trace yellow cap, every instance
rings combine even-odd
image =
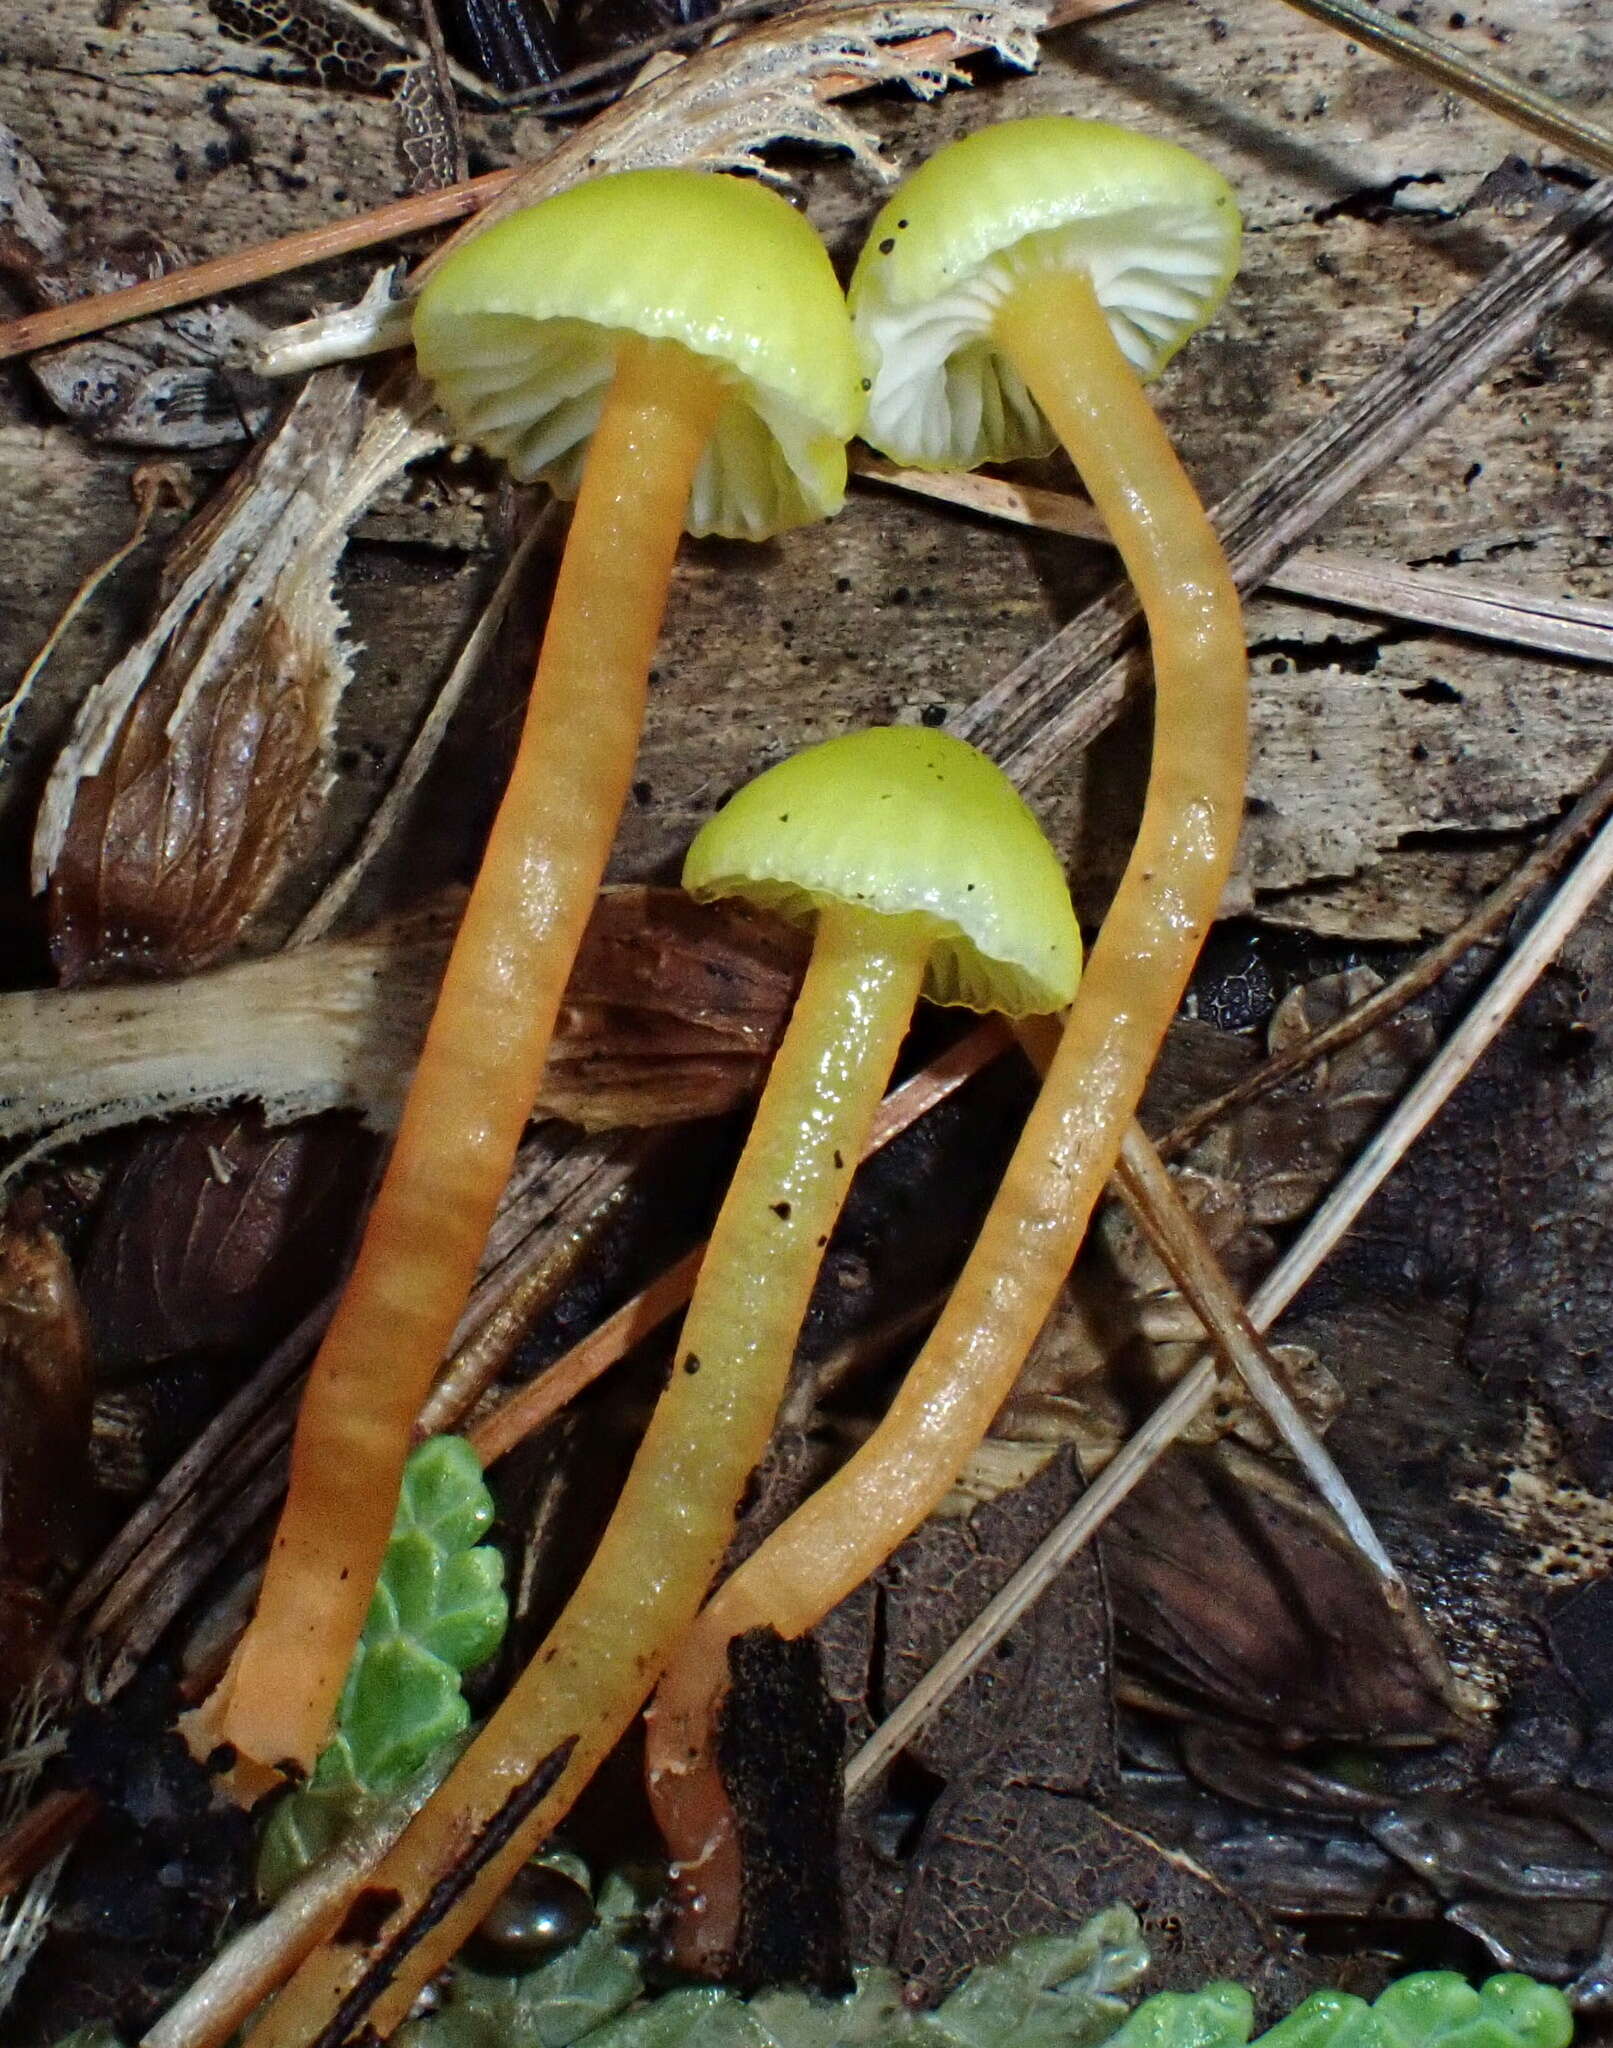
[[[766,771],[732,798],[699,832],[685,861],[684,886],[702,900],[735,895],[799,921],[810,921],[827,902],[840,902],[920,922],[932,938],[925,993],[936,1002],[1019,1016],[1063,1008],[1073,998],[1081,970],[1081,938],[1062,869],[1039,824],[1001,770],[973,747],[938,730],[905,726],[867,729],[811,747]]]
[[[862,372],[841,291],[818,235],[783,198],[754,180],[688,169],[627,171],[583,183],[497,223],[461,247],[429,278],[413,318],[417,359],[459,435],[502,458],[521,481],[543,479],[562,496],[572,497],[624,335],[673,340],[726,366],[731,386],[694,484],[687,523],[691,532],[758,539],[837,510],[845,495],[845,443],[858,428],[863,404]]]
[[[937,152],[908,179],[877,217],[854,273],[849,295],[855,330],[873,371],[864,437],[895,460],[915,466],[954,469],[1048,453],[1056,440],[1019,376],[997,348],[993,331],[997,310],[1023,277],[1051,268],[1078,268],[1090,278],[1121,350],[1145,378],[1156,373],[1221,303],[1236,269],[1241,224],[1231,189],[1219,173],[1179,146],[1104,123],[1052,115],[1002,123],[961,139]]]

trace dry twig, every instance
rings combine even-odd
[[[264,1916],[239,1932],[165,2014],[142,2037],[138,2048],[219,2048],[306,1953],[338,1925],[354,1894],[447,1775],[466,1745],[462,1739],[444,1744],[405,1788],[349,1829],[329,1852],[303,1873]]]
[[[1405,970],[1328,1025],[1265,1060],[1258,1069],[1182,1118],[1158,1141],[1161,1156],[1172,1158],[1234,1109],[1272,1092],[1295,1074],[1365,1036],[1433,988],[1472,948],[1492,942],[1529,896],[1546,883],[1613,812],[1613,769],[1611,765],[1535,850],[1447,936],[1421,954]]]
[[[1365,0],[1288,0],[1299,11],[1434,80],[1608,174],[1613,173],[1613,133],[1578,114],[1533,85],[1513,78],[1422,28],[1404,13],[1396,15]]]
[[[1592,903],[1613,878],[1613,826],[1608,821],[1488,988],[1247,1305],[1247,1318],[1257,1331],[1269,1329],[1351,1227],[1373,1194],[1484,1053]],[[1213,1398],[1219,1378],[1214,1358],[1205,1356],[1178,1384],[1026,1561],[849,1762],[845,1782],[848,1801],[877,1775],[992,1650]]]
[[[1547,595],[1491,574],[1405,566],[1329,549],[1302,547],[1274,566],[1265,587],[1344,608],[1498,641],[1536,651],[1613,665],[1613,604]],[[1081,497],[972,472],[954,473],[905,469],[866,452],[853,450],[852,471],[867,481],[992,518],[1110,546],[1109,538],[1094,508]]]

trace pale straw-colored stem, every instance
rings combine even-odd
[[[873,1572],[943,1499],[1010,1391],[1070,1269],[1220,898],[1241,823],[1246,740],[1246,662],[1237,595],[1211,526],[1084,276],[1049,272],[1024,281],[997,314],[997,337],[1073,458],[1118,545],[1148,618],[1156,678],[1155,736],[1148,791],[1136,844],[1071,1010],[1048,1075],[971,1254],[935,1327],[879,1425],[849,1461],[756,1549],[709,1602],[664,1680],[656,1708],[662,1727],[677,1730],[681,1774],[658,1812],[676,1862],[700,1858],[719,1791],[713,1746],[732,1639],[757,1627],[799,1637]],[[733,1943],[738,1899],[708,1890],[702,1942],[709,1953]],[[653,1728],[648,1762],[652,1777],[663,1762]]]
[[[926,931],[857,907],[824,909],[806,976],[721,1210],[671,1371],[612,1516],[576,1592],[537,1653],[444,1786],[374,1876],[375,1886],[399,1898],[388,1925],[401,1926],[426,1903],[464,1849],[492,1823],[533,1758],[566,1752],[561,1774],[453,1906],[405,1955],[367,2018],[384,2037],[567,1810],[636,1715],[705,1594],[731,1535],[741,1494],[770,1436],[810,1290],[920,990],[930,939]],[[366,1973],[367,1951],[336,1945],[310,1958],[249,2037],[247,2048],[299,2048],[327,2027]]]

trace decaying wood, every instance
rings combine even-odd
[[[324,936],[333,928],[359,891],[371,867],[392,838],[421,783],[467,691],[492,646],[549,523],[541,514],[522,537],[454,662],[408,750],[366,826],[360,844],[296,926],[289,943],[303,947]]]
[[[153,516],[169,493],[182,508],[188,510],[192,501],[183,472],[170,464],[145,464],[135,471],[132,482],[137,515],[129,535],[81,582],[22,676],[0,708],[0,750],[4,745],[18,716],[45,666],[68,629],[107,579],[144,543]]]
[[[1431,34],[1414,20],[1396,19],[1363,0],[1288,0],[1290,4],[1343,33],[1449,87],[1513,121],[1532,134],[1583,159],[1604,174],[1613,174],[1613,132],[1553,100],[1551,96]]]
[[[1251,226],[1243,275],[1217,327],[1173,366],[1160,400],[1212,500],[1394,346],[1419,308],[1448,301],[1572,189],[1562,178],[1507,158],[1508,132],[1264,0],[1219,42],[1193,8],[1157,1],[1055,40],[1040,84],[993,84],[923,114],[871,106],[865,118],[902,162],[997,113],[1060,107],[1143,123],[1207,152],[1233,179]],[[1345,614],[1259,601],[1250,610],[1256,677],[1255,798],[1236,906],[1350,935],[1410,937],[1449,927],[1511,863],[1505,838],[1555,815],[1583,772],[1584,732],[1613,735],[1608,683],[1557,665],[1529,669],[1429,633],[1365,631]],[[863,500],[827,528],[788,537],[766,560],[714,563],[695,549],[680,572],[641,771],[654,796],[626,820],[616,873],[642,877],[670,861],[719,796],[776,751],[842,725],[963,703],[982,678],[1004,673],[1093,587],[1092,571],[1003,535]],[[300,225],[392,190],[386,109],[352,97],[312,107],[265,64],[235,71],[165,7],[135,9],[115,37],[92,30],[92,0],[33,14],[21,41],[44,84],[36,97],[0,93],[0,109],[61,180],[97,178],[82,137],[106,112],[76,111],[99,91],[137,145],[106,204],[114,224],[177,224],[207,252]],[[1558,321],[1413,454],[1333,512],[1327,544],[1395,562],[1447,558],[1591,597],[1607,593],[1598,396],[1610,373],[1593,305]],[[479,478],[463,473],[365,522],[359,563],[380,562],[408,602],[352,607],[371,648],[349,702],[364,752],[343,789],[337,843],[356,830],[373,751],[400,752],[463,625],[463,596],[428,556],[392,558],[389,540],[483,546]],[[78,576],[126,532],[123,465],[56,430],[0,425],[0,543],[23,570],[14,588],[16,673]],[[1593,16],[1579,0],[1521,7],[1508,0],[1458,38],[1482,52],[1504,37],[1507,62],[1572,100],[1596,74]],[[1102,868],[1124,825],[1082,776],[1042,791],[1060,841]],[[62,652],[22,735],[37,747],[94,677],[95,644],[79,634]],[[251,134],[253,160],[203,175],[202,74],[229,85],[229,115]],[[808,185],[812,215],[848,253],[866,218],[866,201],[834,178]],[[16,778],[1,796],[14,831],[28,795]],[[484,150],[506,146],[479,113],[467,133]],[[149,102],[119,82],[120,66],[153,84]],[[172,184],[173,147],[193,166],[182,194]]]
[[[1610,183],[1576,201],[1409,343],[1400,355],[1264,464],[1214,509],[1213,517],[1240,590],[1258,589],[1278,560],[1367,479],[1399,456],[1547,320],[1613,266],[1613,189]],[[983,746],[1024,786],[1034,787],[1097,737],[1118,716],[1129,681],[1127,667],[1115,658],[1140,625],[1140,608],[1128,592],[1117,592],[1095,603],[951,722],[955,731]]]
[[[687,139],[675,158],[772,174],[758,153],[768,141],[797,140],[846,149],[874,168],[880,159],[860,130],[833,110],[833,101],[876,84],[899,81],[926,98],[963,79],[956,65],[962,56],[987,53],[1026,67],[1034,63],[1033,36],[1045,12],[1014,0],[885,0],[872,8],[799,9],[782,26],[765,25],[733,44],[647,79],[584,138],[558,147],[555,156],[575,155],[578,168],[568,176],[563,163],[534,172],[494,173],[379,210],[364,219],[283,239],[280,245],[198,265],[185,277],[134,288],[0,326],[0,359],[26,353],[114,324],[212,296],[473,213],[479,226],[572,180],[593,157],[622,168],[667,160],[664,150],[637,153],[649,134],[678,122]],[[1090,18],[1127,0],[1064,0],[1063,20]]]
[[[1432,987],[1473,948],[1496,940],[1508,921],[1534,891],[1549,881],[1613,811],[1613,770],[1609,768],[1530,856],[1453,931],[1390,981],[1371,992],[1332,1023],[1273,1050],[1258,1069],[1180,1118],[1159,1141],[1162,1153],[1169,1158],[1193,1142],[1239,1106],[1270,1093],[1308,1066],[1357,1040],[1396,1015]]]

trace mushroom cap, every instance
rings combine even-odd
[[[1003,772],[975,748],[938,730],[905,726],[866,729],[810,747],[765,771],[736,794],[698,833],[686,858],[683,885],[701,900],[734,895],[803,923],[831,902],[847,904],[918,923],[930,945],[924,992],[935,1002],[1018,1016],[1059,1009],[1072,1000],[1081,970],[1081,937],[1061,866],[1039,824]]]
[[[580,184],[496,223],[445,260],[421,292],[413,320],[417,360],[458,434],[504,460],[519,481],[544,480],[562,497],[574,497],[621,341],[628,334],[676,342],[723,365],[729,389],[694,482],[686,524],[692,533],[758,539],[838,510],[846,485],[845,443],[858,428],[864,401],[862,370],[840,287],[816,232],[781,196],[754,181],[684,168],[615,173]]]
[[[1144,378],[1155,375],[1221,303],[1236,269],[1241,224],[1231,188],[1219,173],[1179,146],[1105,123],[1053,115],[1006,122],[948,144],[920,167],[879,213],[857,264],[849,294],[856,333],[874,369],[864,437],[895,460],[914,466],[955,469],[1049,453],[1056,439],[1017,372],[997,347],[993,331],[997,310],[1022,277],[1051,268],[1081,269],[1090,278],[1121,351]]]

